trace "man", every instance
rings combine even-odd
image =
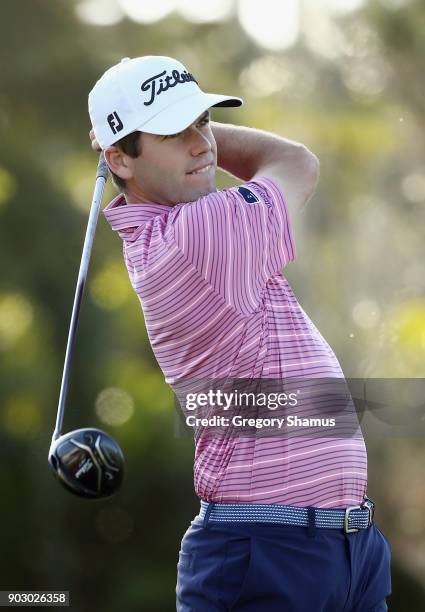
[[[251,380],[344,378],[336,356],[298,302],[281,269],[296,258],[292,220],[315,191],[319,172],[319,161],[304,145],[255,129],[210,122],[209,107],[241,105],[239,98],[201,92],[195,77],[178,61],[161,55],[125,60],[108,70],[89,93],[93,148],[101,148],[115,181],[122,191],[104,210],[105,217],[123,240],[123,252],[131,283],[140,300],[152,348],[167,381],[181,397],[198,380]],[[183,537],[178,566],[177,610],[202,612],[229,610],[272,612],[387,610],[385,598],[391,592],[389,544],[373,522],[373,503],[366,497],[367,475],[366,451],[360,429],[354,436],[278,437],[232,435],[210,436],[207,427],[196,429],[195,486],[202,508]],[[239,178],[244,184],[219,192],[216,188],[215,175],[217,166]]]

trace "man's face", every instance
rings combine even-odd
[[[216,190],[217,147],[216,142],[209,123],[209,111],[205,111],[193,123],[180,133],[168,136],[162,136],[145,133],[141,133],[141,154],[138,158],[129,160],[132,176],[127,182],[126,195],[128,201],[133,203],[142,202],[151,202],[172,205],[177,203],[193,201]],[[193,172],[201,168],[202,172]]]

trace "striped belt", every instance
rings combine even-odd
[[[208,521],[224,523],[237,522],[252,522],[282,524],[296,526],[314,526],[320,528],[343,529],[345,533],[353,533],[369,527],[373,522],[375,507],[375,503],[365,496],[361,505],[349,507],[345,509],[319,508],[313,507],[303,507],[269,504],[230,504],[201,501],[200,513],[196,518],[203,520],[205,525]]]

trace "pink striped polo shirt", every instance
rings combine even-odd
[[[175,205],[126,203],[123,195],[116,197],[103,211],[106,219],[123,240],[123,252],[131,283],[140,301],[151,346],[167,383],[176,390],[184,381],[216,378],[271,379],[337,377],[344,376],[335,354],[298,302],[281,270],[296,256],[291,222],[282,192],[273,180],[263,177],[249,182],[204,196],[195,201]],[[367,487],[367,454],[360,427],[356,435],[349,437],[212,437],[198,432],[195,436],[194,482],[197,495],[207,501],[231,503],[269,503],[305,506],[342,508],[361,503]]]

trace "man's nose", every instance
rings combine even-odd
[[[195,127],[190,131],[190,139],[191,153],[193,156],[197,156],[206,152],[209,152],[212,148],[212,144],[206,134],[199,129]]]

